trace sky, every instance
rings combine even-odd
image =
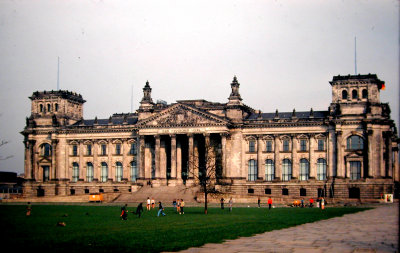
[[[56,90],[58,79],[60,89],[78,92],[87,101],[84,105],[84,119],[106,118],[115,113],[125,113],[136,110],[143,95],[142,89],[148,79],[152,88],[152,100],[161,99],[170,103],[180,100],[197,99],[226,103],[230,94],[230,84],[235,74],[240,84],[240,93],[245,104],[262,112],[289,111],[327,110],[331,101],[331,88],[329,81],[336,75],[361,74],[373,73],[386,83],[386,89],[381,92],[381,101],[390,105],[392,118],[399,124],[399,2],[391,0],[352,1],[260,0],[179,1],[151,0],[146,1],[94,0],[66,0],[62,1],[46,0],[0,0],[0,139],[10,142],[0,147],[0,157],[14,156],[5,160],[0,160],[0,171],[24,172],[24,157],[23,136],[19,133],[25,128],[25,118],[30,116],[31,102],[28,97],[35,91]]]

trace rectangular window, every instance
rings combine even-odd
[[[318,139],[318,151],[324,151],[325,149],[325,141],[322,139]]]
[[[300,151],[307,151],[307,140],[303,139],[301,139],[300,142]]]
[[[288,152],[289,150],[289,140],[283,140],[283,150],[284,152]]]
[[[87,155],[92,155],[92,146],[93,145],[89,144],[87,146]]]
[[[116,144],[116,155],[120,155],[121,153],[121,144]]]
[[[106,144],[102,144],[101,147],[101,155],[106,155],[107,153],[107,151]]]
[[[272,152],[273,151],[272,148],[272,141],[267,141],[266,144],[266,151],[268,152]]]
[[[250,140],[249,143],[249,152],[256,152],[255,147],[255,141],[254,140]]]
[[[72,153],[74,153],[71,155],[76,156],[78,155],[78,146],[77,145],[73,145],[73,149]]]
[[[135,143],[132,143],[130,149],[130,155],[132,155],[136,154],[136,147]]]
[[[361,162],[359,161],[350,161],[350,176],[351,180],[356,180],[361,178]]]

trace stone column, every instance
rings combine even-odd
[[[167,159],[166,146],[167,146],[165,138],[163,138],[161,139],[160,154],[160,173],[159,177],[164,181],[166,180],[167,176]],[[162,184],[166,183],[167,182],[162,182]]]
[[[393,152],[392,148],[391,133],[389,132],[387,132],[386,141],[386,150],[387,154],[386,158],[387,168],[387,176],[391,178],[393,178],[393,171],[392,158]]]
[[[99,169],[100,165],[98,159],[98,152],[99,146],[98,148],[98,143],[95,139],[93,142],[93,150],[92,148],[93,156],[93,179],[96,180],[100,181],[100,173]]]
[[[282,175],[281,168],[280,163],[281,165],[280,156],[279,158],[280,150],[279,145],[280,139],[278,135],[275,135],[274,138],[274,159],[275,167],[275,179],[280,180],[282,179]]]
[[[341,145],[342,139],[342,132],[340,131],[338,131],[336,135],[337,135],[337,145],[336,143],[337,149],[337,176],[343,178],[345,177],[344,160],[343,156],[342,143]]]
[[[227,173],[226,169],[227,171],[226,164],[226,134],[221,134],[221,138],[222,152],[222,177],[225,178],[227,177]]]
[[[192,179],[195,173],[194,162],[194,137],[191,133],[189,136],[188,134],[188,143],[189,147],[188,158],[189,163],[188,166],[189,166],[188,170],[189,174],[188,177]],[[197,172],[198,174],[198,171]]]
[[[25,146],[25,160],[24,167],[25,179],[31,179],[32,177],[32,145],[30,141],[28,140],[24,142]]]
[[[84,169],[83,159],[84,149],[83,140],[80,140],[79,143],[79,147],[78,151],[79,155],[79,175],[78,182],[79,180],[79,179],[83,179],[85,178]]]
[[[176,179],[177,177],[177,146],[176,135],[172,134],[174,135],[170,135],[171,141],[171,177],[172,179]]]
[[[400,177],[399,162],[398,156],[399,156],[397,143],[396,142],[396,147],[393,148],[394,162],[393,160],[394,166],[394,177],[393,177],[395,182],[399,182],[400,181]]]
[[[367,147],[368,165],[368,175],[365,176],[372,178],[376,176],[375,175],[373,167],[374,161],[373,154],[374,150],[373,145],[373,130],[367,130],[367,135],[368,133],[367,139],[367,143],[368,147]]]
[[[156,135],[155,138],[155,177],[156,179],[160,179],[161,178],[160,171],[160,154],[161,144],[160,135]]]
[[[334,130],[335,129],[330,128],[328,133],[327,144],[327,153],[328,157],[327,164],[327,172],[329,177],[333,177],[337,175],[336,170],[336,150],[335,152],[336,136]]]
[[[113,147],[112,140],[110,139],[108,140],[107,151],[108,160],[107,162],[109,171],[108,172],[108,179],[106,180],[111,180],[115,181],[115,169],[116,167],[114,163],[113,162],[112,155],[113,151]]]
[[[313,135],[312,133],[309,138],[309,175],[311,179],[316,179],[317,175],[316,166],[316,162],[314,158],[315,142],[316,142],[314,133]]]
[[[123,175],[123,181],[124,179],[127,181],[131,181],[130,170],[130,165],[131,159],[128,159],[127,156],[129,154],[130,146],[129,148],[129,143],[127,143],[127,139],[123,139],[122,142],[122,157]],[[133,159],[133,156],[132,157]]]
[[[181,142],[179,141],[177,142],[176,157],[176,177],[178,181],[176,182],[179,184],[181,183],[182,175],[182,153]],[[172,143],[171,145],[171,155],[172,153]],[[171,165],[173,162],[174,161],[171,161]]]
[[[297,145],[298,139],[293,135],[291,139],[292,145],[292,178],[298,179],[299,177],[299,161],[297,157]]]
[[[262,149],[262,136],[260,135],[258,136],[257,137],[257,163],[258,179],[263,180],[265,179],[265,170],[263,170]]]
[[[139,165],[139,178],[144,180],[146,178],[145,167],[145,148],[146,150],[145,143],[145,138],[144,136],[140,136],[139,145],[140,162]]]

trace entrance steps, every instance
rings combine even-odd
[[[163,203],[168,204],[172,203],[173,199],[184,199],[184,201],[188,203],[192,203],[196,202],[196,194],[200,188],[196,187],[187,187],[183,185],[181,186],[163,186],[153,187],[146,185],[135,192],[129,193],[121,193],[120,196],[113,201],[115,203],[136,203],[143,202],[143,204],[146,204],[147,198],[154,198],[157,204],[159,200]]]

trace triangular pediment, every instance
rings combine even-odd
[[[144,119],[140,122],[138,122],[138,128],[146,128],[153,127],[157,128],[164,127],[175,127],[198,126],[209,126],[224,125],[228,124],[228,121],[218,116],[204,111],[188,105],[177,103],[154,115],[146,119]]]

